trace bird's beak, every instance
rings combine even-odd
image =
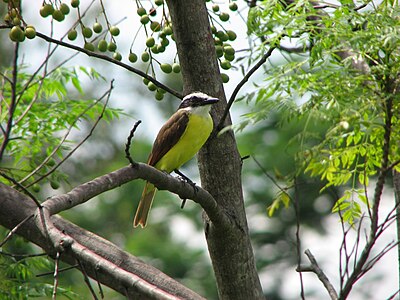
[[[207,99],[206,99],[204,104],[213,104],[218,102],[220,100],[217,98],[209,98]]]

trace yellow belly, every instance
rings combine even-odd
[[[207,140],[213,128],[213,124],[211,116],[205,117],[193,114],[190,117],[185,131],[180,139],[177,144],[172,147],[158,162],[155,166],[157,169],[165,171],[169,173],[176,169],[180,168],[182,165],[188,161],[197,153]]]

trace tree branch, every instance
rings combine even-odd
[[[182,94],[172,89],[158,81],[144,72],[136,68],[130,66],[124,63],[114,59],[106,55],[90,51],[72,44],[67,43],[63,41],[54,39],[37,31],[36,35],[40,38],[50,43],[54,43],[62,46],[85,54],[91,57],[93,57],[110,62],[119,66],[148,80],[153,83],[158,87],[166,91],[180,99],[184,98]]]
[[[144,263],[130,254],[123,251],[108,241],[57,216],[45,217],[50,212],[45,209],[40,210],[27,197],[10,187],[0,183],[0,208],[0,225],[12,229],[29,216],[35,213],[35,217],[20,225],[16,233],[43,248],[50,256],[55,257],[58,250],[61,254],[60,259],[71,265],[76,265],[78,260],[82,265],[88,276],[132,299],[194,299],[199,300],[203,298],[153,267]],[[55,247],[53,240],[62,242],[61,247]],[[49,237],[50,228],[53,242]],[[46,222],[45,227],[43,221],[43,214]]]
[[[322,282],[329,294],[331,299],[335,300],[339,299],[336,291],[334,287],[331,283],[328,278],[324,273],[322,269],[319,266],[315,258],[311,252],[308,248],[305,252],[311,264],[310,266],[299,266],[297,269],[298,272],[311,272],[315,273],[321,282]]]

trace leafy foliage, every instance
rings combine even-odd
[[[299,136],[293,138],[301,144],[301,149],[297,156],[298,165],[312,176],[316,176],[325,181],[325,188],[332,186],[351,186],[334,207],[334,211],[341,212],[344,219],[351,223],[362,214],[360,202],[368,202],[364,192],[360,192],[359,186],[364,187],[368,185],[370,178],[376,174],[381,166],[387,109],[399,110],[396,101],[393,108],[388,108],[388,101],[395,97],[393,91],[399,70],[400,39],[398,33],[400,29],[398,21],[400,13],[398,6],[393,7],[389,5],[369,6],[364,9],[356,9],[346,5],[336,7],[328,13],[323,13],[314,8],[308,1],[302,1],[287,5],[279,1],[266,1],[259,7],[250,10],[248,22],[248,32],[264,39],[265,43],[259,46],[259,53],[263,52],[265,47],[291,41],[291,47],[304,50],[302,54],[292,55],[277,67],[266,69],[265,84],[249,95],[249,99],[254,99],[256,107],[253,112],[247,114],[242,127],[248,124],[263,121],[273,110],[281,110],[285,115],[285,121],[281,125],[301,118],[307,122]],[[391,120],[392,124],[390,154],[390,162],[394,163],[400,159],[398,144],[400,129],[397,116],[393,116]],[[318,124],[326,129],[323,136],[313,130],[311,124]]]
[[[101,75],[91,68],[68,69],[62,67],[56,69],[43,79],[40,75],[32,75],[22,72],[23,68],[19,71],[15,90],[16,98],[12,100],[12,83],[3,79],[1,88],[4,98],[1,105],[0,123],[6,124],[9,119],[8,108],[15,100],[15,109],[13,113],[13,125],[9,134],[9,141],[2,158],[4,163],[2,169],[12,175],[14,179],[25,185],[30,186],[45,178],[52,183],[52,187],[57,187],[60,180],[66,180],[67,176],[57,168],[63,161],[66,154],[72,150],[78,142],[67,139],[73,129],[77,129],[81,121],[94,121],[103,115],[104,106],[99,99],[84,99],[84,92],[81,86],[79,76],[86,75],[92,80],[101,79]],[[106,108],[104,115],[108,121],[118,116],[118,110]],[[71,99],[70,83],[79,94],[77,98]],[[7,76],[12,70],[7,70],[3,73]]]

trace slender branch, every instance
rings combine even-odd
[[[16,107],[17,87],[18,66],[19,42],[15,43],[14,51],[13,66],[11,86],[11,100],[8,113],[8,119],[6,127],[4,130],[4,134],[3,141],[1,144],[0,149],[0,161],[2,160],[3,156],[4,153],[9,141],[13,124],[13,122],[14,112]]]
[[[276,48],[276,46],[271,46],[269,49],[262,57],[247,73],[235,88],[229,100],[222,116],[217,126],[217,131],[221,130],[223,128],[225,120],[228,115],[229,111],[235,100],[237,95],[238,94],[240,90],[253,74],[263,65],[272,54],[272,53]]]
[[[36,35],[40,38],[44,39],[48,42],[57,44],[67,48],[75,50],[85,54],[91,57],[93,57],[110,62],[119,66],[148,80],[153,83],[158,87],[166,91],[180,99],[184,98],[182,94],[172,89],[158,81],[144,72],[136,68],[130,66],[124,63],[114,59],[106,55],[93,52],[77,46],[58,40],[52,38],[37,31]]]
[[[5,178],[13,183],[19,187],[23,192],[29,196],[29,198],[33,200],[38,207],[42,206],[41,205],[40,203],[32,193],[24,186],[20,183],[18,182],[13,178],[9,176],[3,172],[0,171],[0,176],[4,177]]]
[[[54,277],[53,289],[52,298],[54,300],[56,300],[57,295],[58,279],[58,271],[59,267],[60,253],[58,250],[56,256],[55,260]]]
[[[136,164],[132,158],[130,154],[130,150],[131,142],[133,138],[137,128],[141,122],[141,120],[138,120],[134,125],[130,132],[129,136],[128,136],[126,145],[125,150],[125,155],[128,160],[133,167]]]
[[[318,278],[323,284],[328,292],[332,300],[337,300],[338,296],[336,291],[334,287],[318,264],[317,261],[308,248],[305,252],[311,264],[310,266],[300,267],[296,268],[298,272],[312,272],[316,274]]]
[[[78,260],[79,268],[84,277],[84,281],[86,285],[87,285],[92,296],[94,300],[98,300],[98,298],[90,282],[89,278],[85,269],[83,265],[80,261],[78,258]]]
[[[2,247],[15,233],[19,228],[34,216],[33,214],[32,214],[28,216],[16,225],[7,235],[4,240],[0,243],[0,247]]]

